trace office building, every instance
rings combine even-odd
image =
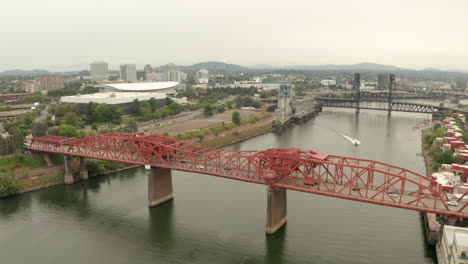
[[[165,80],[163,81],[176,82],[180,82],[186,79],[186,74],[182,72],[176,70],[176,65],[172,63],[166,65],[166,75],[164,78]]]
[[[61,75],[55,74],[51,74],[47,75],[43,75],[39,77],[40,89],[41,91],[45,91],[53,89],[60,89],[64,88],[64,83]]]
[[[25,81],[22,83],[23,89],[23,91],[27,93],[36,93],[38,89],[36,81],[32,80],[27,80],[29,81]]]
[[[94,62],[90,64],[90,78],[92,81],[99,82],[103,81],[108,80],[108,63],[106,62]]]
[[[205,69],[200,69],[196,74],[199,85],[200,84],[208,83],[209,79],[209,71]]]
[[[136,65],[134,64],[124,64],[120,66],[120,79],[127,82],[134,82],[137,80],[137,76]]]
[[[145,74],[146,73],[153,73],[153,70],[150,64],[146,64],[144,67]]]
[[[378,74],[378,76],[377,89],[382,90],[388,90],[389,88],[389,75],[387,74]]]
[[[146,79],[146,75],[147,75],[145,71],[143,70],[138,70],[137,73],[137,80],[140,81],[145,81]]]

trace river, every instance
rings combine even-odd
[[[418,212],[296,192],[288,190],[288,224],[274,235],[265,236],[266,190],[265,186],[240,182],[203,175],[173,171],[173,179],[175,199],[155,208],[147,208],[147,171],[139,168],[117,173],[68,186],[62,185],[6,199],[0,201],[0,251],[1,263],[65,263],[69,264],[88,263],[339,263],[434,263],[434,249],[425,243],[421,214]],[[269,133],[228,147],[229,149],[244,150],[297,147],[331,154],[378,160],[407,168],[423,174],[425,170],[421,153],[421,131],[412,127],[429,116],[421,114],[393,113],[389,119],[384,111],[363,111],[358,116],[351,110],[325,108],[316,118],[302,124],[287,128],[278,133]],[[362,143],[357,148],[340,135],[340,132],[359,139]]]

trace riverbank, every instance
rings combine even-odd
[[[426,240],[429,245],[436,245],[440,239],[441,231],[440,233],[441,226],[437,219],[436,214],[432,213],[427,213],[423,212],[422,214],[423,216],[424,228],[426,232]],[[421,131],[421,152],[424,160],[426,171],[426,177],[431,177],[432,171],[430,164],[431,159],[429,155],[429,150],[426,148],[424,139],[427,134],[431,132],[432,128],[427,128],[422,130]]]
[[[235,126],[219,133],[215,133],[213,126],[202,128],[210,131],[210,134],[200,138],[200,142],[195,142],[196,138],[192,138],[185,141],[207,147],[213,147],[217,148],[241,142],[273,131],[274,129],[273,123],[274,121],[274,115],[271,113],[263,112],[260,114],[247,116],[246,120],[242,120],[247,122],[242,122],[240,126]],[[43,175],[21,179],[20,181],[23,187],[23,189],[17,193],[13,194],[14,195],[42,189],[66,183],[64,181],[63,171],[61,174],[55,175]],[[127,166],[114,170],[110,170],[99,176],[105,175],[116,172],[131,169],[140,166],[138,165]],[[254,122],[247,120],[250,118],[259,118],[254,120]],[[181,134],[186,133],[191,131],[180,131]],[[292,123],[287,126],[294,125],[294,123]],[[80,180],[78,178],[75,182]],[[224,127],[224,122],[222,124]]]

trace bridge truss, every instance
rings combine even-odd
[[[140,133],[108,133],[76,139],[65,137],[49,136],[33,138],[28,149],[35,151],[46,152],[140,165],[145,165],[203,174],[270,186],[274,189],[286,189],[333,197],[381,205],[434,213],[460,218],[468,218],[467,202],[461,198],[457,207],[447,206],[448,197],[436,182],[413,171],[376,161],[323,154],[313,150],[305,151],[297,148],[285,149],[272,149],[256,151],[236,151],[203,147],[155,134],[147,135]]]
[[[466,111],[450,108],[439,106],[420,104],[405,102],[391,102],[391,111],[420,113],[433,114],[441,113],[447,110],[468,114],[468,111]],[[353,99],[347,99],[329,98],[319,97],[315,99],[324,107],[349,108],[357,108],[358,104],[358,101]],[[360,105],[359,107],[360,109],[379,110],[383,110],[387,111],[389,108],[369,107],[364,107]]]

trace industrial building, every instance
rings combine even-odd
[[[154,98],[158,101],[158,105],[161,106],[165,105],[166,101],[166,93],[137,92],[109,92],[105,93],[86,94],[82,95],[68,96],[61,97],[61,103],[69,103],[80,104],[80,113],[85,113],[86,109],[86,105],[91,102],[102,104],[103,103],[110,105],[116,105],[122,109],[123,114],[128,114],[132,113],[132,104],[135,99],[137,99],[140,101],[146,101]]]

